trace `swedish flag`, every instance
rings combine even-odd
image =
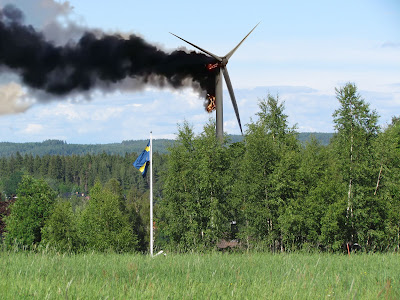
[[[143,177],[145,177],[146,176],[147,168],[150,162],[150,141],[149,141],[145,149],[139,156],[132,165],[140,171],[141,171]]]

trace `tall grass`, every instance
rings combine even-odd
[[[127,254],[101,254],[97,253],[73,255],[64,255],[45,251],[41,253],[0,251],[0,299],[7,299],[229,299],[390,299],[400,299],[400,256],[395,254],[359,254],[350,256],[326,254],[268,254],[264,253],[236,254],[223,254],[219,253],[158,256],[152,259],[148,256]]]

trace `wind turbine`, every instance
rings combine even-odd
[[[258,25],[258,23],[242,40],[239,44],[224,56],[220,57],[180,37],[172,33],[171,34],[212,57],[218,61],[217,66],[219,69],[216,76],[215,87],[215,95],[216,117],[216,135],[217,137],[222,143],[223,139],[223,105],[222,78],[222,74],[223,74],[230,96],[232,103],[242,135],[243,133],[239,113],[238,108],[233,89],[226,65],[231,57],[248,36],[249,36]]]

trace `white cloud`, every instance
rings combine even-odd
[[[130,107],[136,108],[139,108],[143,106],[143,104],[139,104],[135,103],[133,104],[129,104],[125,106],[129,108]]]
[[[42,133],[43,129],[44,129],[43,125],[39,124],[27,124],[26,128],[22,130],[22,133],[27,134],[37,134]]]
[[[84,118],[88,118],[95,121],[106,121],[111,119],[116,118],[120,115],[124,108],[120,107],[110,107],[102,108],[100,107],[95,110],[87,115],[83,115]]]
[[[120,142],[124,140],[147,139],[151,130],[155,138],[174,138],[177,131],[177,123],[181,124],[185,119],[192,125],[196,133],[200,133],[210,117],[215,118],[215,113],[207,114],[204,110],[201,99],[193,97],[193,106],[187,102],[192,93],[171,93],[164,91],[150,91],[146,94],[132,96],[132,94],[106,96],[95,100],[76,103],[68,102],[52,102],[35,106],[23,114],[0,117],[0,127],[4,128],[1,133],[1,140],[8,141],[40,141],[51,138],[65,139],[68,143],[101,143]],[[251,118],[258,119],[255,115],[258,111],[258,100],[266,97],[269,92],[274,96],[278,93],[281,100],[285,102],[285,112],[288,116],[290,126],[297,123],[299,131],[333,132],[332,112],[338,107],[333,88],[329,93],[305,87],[271,86],[265,86],[252,89],[239,89],[235,90],[242,124],[244,131]],[[381,116],[381,123],[387,123],[393,114],[398,111],[399,101],[399,93],[384,93],[360,89],[360,94],[367,102],[371,103],[371,108],[376,108]],[[230,101],[228,93],[224,89],[224,131],[230,134],[240,134],[235,114]],[[16,130],[12,131],[6,129],[11,123]]]
[[[235,132],[239,130],[240,132],[239,126],[237,120],[234,120],[232,119],[228,121],[224,121],[224,132],[231,132],[235,131]],[[242,129],[245,130],[245,128],[243,128],[243,123],[242,125]]]
[[[65,118],[68,120],[77,120],[81,118],[79,109],[81,105],[66,102],[66,103],[62,102],[64,103],[53,103],[45,105],[41,111],[40,114],[41,117],[52,117],[56,116],[60,118],[61,119]]]

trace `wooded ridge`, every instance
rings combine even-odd
[[[142,152],[147,140],[127,140],[120,143],[98,144],[68,144],[67,142],[60,140],[50,140],[52,139],[41,142],[28,142],[22,143],[4,142],[0,142],[0,157],[8,157],[19,152],[21,155],[30,154],[34,156],[55,155],[74,155],[97,154],[103,153],[112,154],[125,155],[125,153],[138,153]],[[309,140],[313,136],[319,141],[321,145],[328,145],[330,140],[334,134],[332,133],[308,132],[300,132],[297,137],[300,142],[304,143]],[[175,140],[169,139],[153,139],[153,147],[155,151],[164,154],[168,153],[167,147],[174,145]],[[228,135],[231,143],[239,142],[243,140],[243,136],[239,135]]]

